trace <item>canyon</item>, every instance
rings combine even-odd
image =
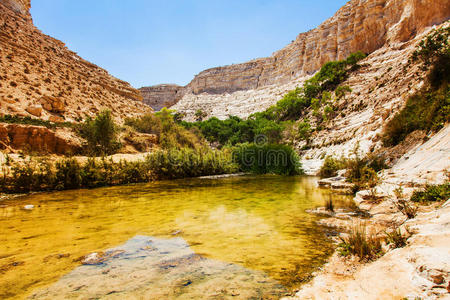
[[[183,90],[183,97],[172,95],[159,97],[162,87],[157,91],[143,96],[157,103],[159,98],[161,103],[177,103],[171,108],[186,114],[186,120],[193,121],[196,110],[202,110],[210,116],[216,116],[224,120],[229,114],[245,117],[255,112],[260,111],[275,103],[288,91],[299,85],[328,61],[345,59],[351,52],[362,51],[369,54],[384,47],[398,47],[405,44],[426,28],[446,21],[450,14],[450,5],[449,1],[415,0],[351,0],[332,17],[313,30],[299,34],[293,42],[269,57],[257,59],[245,63],[209,69],[198,74]]]
[[[338,211],[316,222],[335,231],[335,241],[356,224],[362,222],[382,235],[392,224],[404,231],[410,228],[414,233],[404,248],[387,250],[386,255],[371,263],[344,262],[336,253],[292,299],[381,299],[388,297],[399,299],[420,297],[435,299],[448,297],[450,282],[448,258],[450,203],[422,208],[416,218],[408,220],[392,205],[396,189],[402,186],[409,197],[415,189],[428,185],[447,183],[450,166],[450,124],[443,124],[439,132],[415,131],[396,147],[386,148],[381,138],[386,123],[403,108],[408,99],[427,85],[427,72],[419,63],[409,60],[421,41],[436,28],[450,27],[450,2],[446,0],[351,0],[332,17],[313,30],[298,35],[292,43],[269,57],[256,59],[249,62],[209,69],[200,73],[187,85],[164,84],[136,89],[126,82],[113,77],[105,70],[81,58],[59,41],[42,33],[34,26],[30,12],[30,0],[0,0],[0,115],[13,115],[54,122],[77,122],[108,108],[120,125],[128,117],[138,116],[168,107],[182,114],[187,121],[194,121],[197,110],[203,111],[206,117],[225,119],[231,114],[245,119],[253,113],[263,111],[277,102],[289,91],[299,87],[327,62],[344,59],[353,52],[362,51],[368,54],[341,84],[351,88],[351,92],[341,98],[332,93],[336,116],[322,124],[320,129],[313,132],[310,141],[294,140],[292,145],[302,159],[303,168],[308,175],[317,175],[326,155],[338,158],[375,153],[386,155],[390,168],[379,172],[379,184],[372,190],[384,200],[374,204],[366,199],[371,190],[358,191],[354,199],[355,205],[367,214],[365,218]],[[83,141],[69,128],[0,123],[0,164],[25,160],[21,151],[32,153],[42,151],[46,154],[71,155],[82,149]],[[127,143],[110,161],[142,162],[159,142],[157,135],[134,132],[121,132]],[[117,187],[124,190],[124,200],[132,200],[127,208],[133,211],[125,217],[143,214],[142,223],[155,219],[148,217],[148,207],[137,209],[146,202],[136,202],[132,195],[140,186]],[[66,284],[90,267],[83,267],[41,295],[61,295],[60,290],[73,289],[76,293],[81,286]],[[88,231],[97,239],[112,238],[112,245],[127,245],[124,240],[115,240],[118,233],[98,235],[104,224],[116,224],[106,217],[103,224]],[[226,219],[251,231],[257,228],[240,222],[244,209],[239,208],[236,218]],[[292,123],[308,119],[317,129],[311,109]],[[169,237],[186,234],[181,230],[170,228],[166,231]],[[232,198],[218,192],[221,204]],[[46,209],[47,194],[42,194],[42,210]],[[81,191],[90,197],[102,190]],[[275,180],[268,176],[271,182],[260,186],[270,189]],[[345,185],[350,183],[335,181],[329,187]],[[25,213],[20,202],[13,210]],[[139,273],[138,283],[147,278],[147,274]],[[180,281],[182,288],[191,285],[192,281]],[[264,249],[253,244],[246,251]],[[186,214],[187,220],[198,220],[197,216]],[[89,218],[88,214],[75,214],[78,218]],[[138,252],[153,251],[149,248],[139,248]],[[41,235],[30,234],[30,241]],[[222,288],[221,284],[214,284],[214,290]],[[135,273],[143,265],[135,264]],[[83,247],[78,256],[87,254]],[[106,212],[103,206],[98,206],[101,213]],[[212,244],[215,248],[219,244],[215,239]],[[118,280],[113,271],[109,276]],[[117,212],[122,216],[123,205]],[[80,262],[71,257],[72,264]],[[41,260],[32,267],[37,269]],[[116,293],[115,287],[111,287],[112,294]],[[293,215],[291,210],[284,215]],[[76,159],[88,160],[83,156]],[[91,250],[97,249],[96,243]]]

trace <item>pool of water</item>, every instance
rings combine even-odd
[[[267,282],[266,289],[275,289],[274,281],[279,285],[273,295],[295,289],[319,266],[323,264],[332,251],[332,244],[326,237],[324,229],[315,224],[319,217],[305,213],[306,209],[324,205],[325,201],[332,197],[337,207],[349,207],[352,199],[315,186],[317,177],[242,176],[219,179],[192,179],[158,182],[148,184],[37,194],[0,202],[0,298],[23,298],[54,285],[65,275],[75,272],[89,276],[100,269],[83,269],[76,271],[80,266],[82,257],[94,252],[100,252],[123,245],[124,249],[130,245],[140,245],[132,254],[141,259],[147,255],[135,254],[143,249],[158,248],[157,254],[148,254],[154,264],[166,267],[163,254],[184,258],[183,263],[176,263],[170,270],[182,265],[173,277],[183,288],[177,290],[178,295],[183,295],[185,286],[195,286],[195,281],[185,278],[186,274],[202,274],[202,284],[208,281],[208,274],[216,274],[218,279],[213,283],[214,288],[233,280],[235,290],[250,288],[254,279],[255,285]],[[162,273],[154,275],[165,279],[160,285],[170,289],[173,271],[160,268]],[[245,280],[228,275],[238,273],[247,276]],[[23,210],[24,205],[35,205],[33,210]],[[126,270],[134,270],[129,266],[115,262]],[[191,261],[200,261],[203,269]],[[199,284],[198,289],[210,291]],[[105,274],[105,269],[94,276]],[[143,267],[144,261],[135,265]]]

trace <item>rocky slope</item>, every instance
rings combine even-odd
[[[57,121],[67,120],[72,121],[88,115],[92,115],[105,108],[111,109],[116,117],[120,119],[124,116],[130,116],[152,110],[142,103],[142,97],[139,91],[133,88],[127,83],[113,77],[106,71],[80,57],[74,52],[69,50],[64,43],[44,34],[34,26],[29,12],[30,0],[0,0],[0,95],[0,113],[38,117],[46,120]]]
[[[200,109],[212,116],[224,118],[229,114],[245,117],[254,112],[263,110],[280,99],[285,92],[297,86],[322,66],[327,61],[343,59],[351,53],[360,50],[368,53],[372,53],[383,48],[401,50],[402,45],[406,44],[429,26],[439,24],[450,17],[450,2],[443,0],[351,0],[332,17],[315,29],[299,35],[291,44],[267,58],[257,59],[246,63],[210,69],[200,73],[185,88],[185,95],[173,108],[187,114],[187,119],[191,121],[196,110]]]
[[[160,110],[164,107],[168,107],[172,106],[178,102],[183,96],[184,92],[184,87],[178,85],[172,84],[162,84],[154,86],[147,87],[143,87],[139,89],[143,97],[143,102],[149,106],[156,111]]]

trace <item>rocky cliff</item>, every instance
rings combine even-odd
[[[109,108],[117,118],[134,115],[151,110],[142,103],[142,97],[139,91],[131,87],[128,83],[115,78],[106,71],[80,57],[74,52],[69,50],[64,43],[44,34],[34,26],[29,12],[30,0],[0,0],[0,108],[0,114],[31,115],[44,119],[57,120],[75,120],[88,115],[93,115],[102,109]]]
[[[154,86],[147,87],[143,87],[139,89],[143,97],[143,102],[148,105],[156,111],[160,110],[164,107],[169,107],[175,104],[182,98],[184,94],[185,88],[181,86],[172,84],[163,84]]]
[[[450,2],[443,0],[351,0],[332,17],[313,30],[299,35],[291,44],[267,58],[257,59],[246,63],[210,69],[200,73],[185,88],[185,95],[174,108],[187,114],[187,118],[191,119],[197,109],[202,109],[210,115],[214,115],[223,118],[230,114],[236,114],[244,117],[256,111],[263,109],[279,100],[281,95],[290,89],[296,86],[316,71],[327,61],[343,59],[353,52],[360,51],[371,53],[385,46],[392,46],[404,43],[412,39],[426,28],[433,25],[442,23],[450,17]]]

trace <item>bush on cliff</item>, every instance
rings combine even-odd
[[[442,128],[446,123],[450,122],[450,45],[449,41],[450,33],[450,27],[435,30],[423,40],[422,40],[417,49],[413,54],[412,61],[421,61],[424,70],[431,70],[428,79],[429,86],[424,88],[408,99],[403,109],[399,112],[386,124],[383,134],[383,142],[385,146],[394,146],[400,143],[412,132],[416,130],[436,131]]]

